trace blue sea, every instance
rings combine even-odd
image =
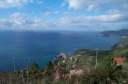
[[[85,49],[83,48],[90,49],[100,48],[105,49],[109,49],[120,40],[120,37],[116,36],[107,37],[101,36],[96,32],[92,32],[74,31],[45,31],[41,32],[27,31],[0,31],[0,72],[4,72],[13,71],[13,64],[15,64],[17,70],[23,69],[27,67],[27,64],[31,65],[33,63],[38,63],[42,68],[45,67],[50,60],[54,60],[52,59],[61,52],[63,52],[70,55],[71,54],[77,50],[80,49]]]

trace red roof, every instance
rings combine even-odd
[[[113,58],[113,62],[117,64],[123,64],[125,60],[125,57],[123,56],[116,56]]]

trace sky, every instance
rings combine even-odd
[[[0,0],[0,30],[32,30],[36,31],[55,30],[64,30],[83,31],[94,31],[111,30],[123,29],[122,28],[128,29],[128,0]]]

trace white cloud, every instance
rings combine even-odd
[[[66,0],[66,4],[67,3],[69,8],[72,9],[77,10],[82,9],[87,10],[94,11],[98,9],[99,10],[104,10],[105,6],[107,6],[105,7],[109,6],[113,8],[115,8],[121,10],[126,10],[124,11],[128,10],[128,0]]]
[[[88,10],[92,10],[96,9],[96,7],[100,4],[99,1],[100,0],[66,0],[67,5],[68,3],[69,8],[76,10],[83,9]]]
[[[98,23],[101,22],[103,23],[108,22],[117,22],[125,18],[122,14],[116,13],[111,13],[109,14],[110,13],[101,15],[93,16],[85,16],[71,17],[72,16],[68,17],[70,16],[65,16],[59,19],[61,20],[57,21],[60,22],[62,24],[67,24],[76,23],[74,24],[78,23],[82,23],[85,22],[83,23],[92,22]]]
[[[104,15],[94,16],[90,16],[84,17],[85,20],[97,22],[97,21],[100,22],[115,22],[120,20],[121,18],[122,20],[122,15],[120,14],[106,14],[108,15]]]
[[[61,18],[60,19],[56,24],[57,28],[61,28],[63,31],[63,29],[70,30],[102,30],[113,29],[126,28],[127,26],[127,22],[125,20],[125,16],[122,15],[117,13],[118,14],[114,13],[116,14],[109,14],[94,16],[85,16],[71,17],[65,16]]]
[[[9,17],[8,19],[7,19],[2,20],[1,18],[0,23],[0,30],[1,28],[5,29],[9,29],[22,30],[20,29],[25,30],[37,30],[43,28],[41,29],[45,29],[53,27],[54,24],[43,20],[42,18],[36,17],[32,19],[31,17],[31,19],[27,17],[24,13],[16,12],[14,13],[12,13]]]
[[[87,9],[89,11],[90,11],[96,8],[95,5],[91,4],[93,5],[89,5]]]
[[[24,15],[24,14],[17,12],[14,13],[10,15],[10,20],[9,18],[10,22],[14,25],[12,26],[15,26],[19,25],[20,26],[24,24],[25,22],[26,24],[26,19]]]
[[[15,7],[19,7],[31,2],[31,0],[0,0],[0,8],[4,8]]]
[[[24,16],[26,15],[18,12],[17,12],[10,15],[10,19],[9,17],[8,20],[4,21],[6,20],[1,21],[0,19],[0,27],[7,28],[14,28],[18,30],[20,29],[29,30],[27,29],[31,30],[35,29],[36,30],[51,29],[49,30],[56,29],[65,30],[70,29],[74,29],[85,28],[86,31],[86,28],[90,28],[101,27],[101,28],[107,26],[109,27],[110,25],[119,24],[117,23],[127,21],[125,16],[119,13],[120,12],[112,11],[113,12],[109,11],[111,12],[105,14],[94,16],[75,16],[77,17],[71,16],[64,16],[57,19],[59,20],[52,21],[48,22],[50,21],[43,20],[43,18],[37,17],[30,20],[29,17],[27,20],[27,16]],[[126,24],[123,25],[126,26]]]
[[[83,6],[86,2],[86,0],[67,0],[68,4],[69,4],[69,8],[78,9],[82,8]]]
[[[42,3],[42,0],[0,0],[0,8],[4,8],[17,7],[21,7],[29,3],[35,3],[39,4]]]
[[[31,24],[29,24],[30,27],[35,28],[42,27],[46,28],[48,25],[49,24],[45,21],[41,19],[37,18],[33,19],[31,22]]]

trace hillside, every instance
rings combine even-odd
[[[120,29],[122,30],[113,31],[115,30],[111,31],[106,31],[100,33],[104,36],[128,36],[128,29]]]
[[[114,55],[122,55],[126,56],[127,59],[128,57],[128,38],[125,38],[120,41],[120,42],[113,46],[113,51]]]
[[[114,46],[113,48],[119,49],[123,49],[128,48],[128,37],[123,39],[121,41],[115,45]]]

